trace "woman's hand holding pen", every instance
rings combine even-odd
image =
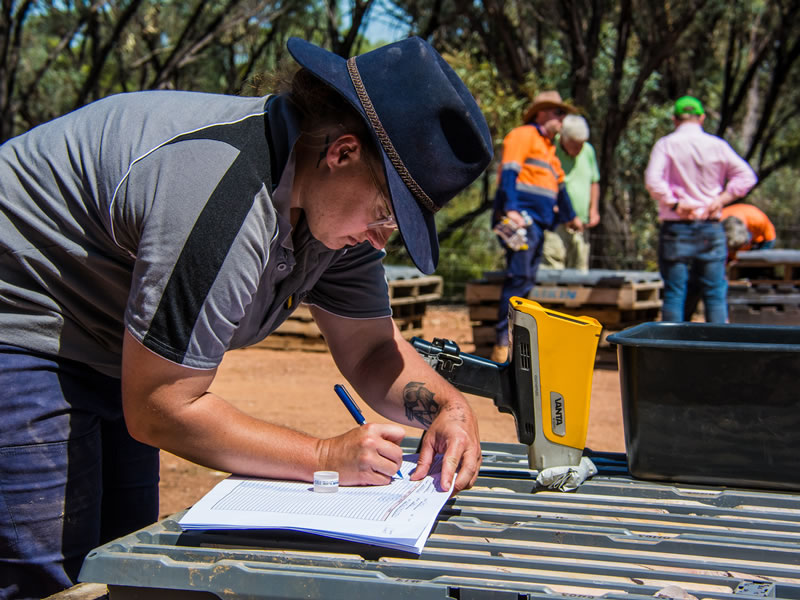
[[[340,485],[385,485],[390,483],[402,464],[403,450],[399,445],[405,435],[405,430],[397,424],[368,423],[335,437],[319,440],[316,448],[318,470],[331,470],[339,472]]]

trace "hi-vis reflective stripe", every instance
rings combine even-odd
[[[546,169],[557,179],[558,176],[551,164],[546,161],[541,160],[532,158],[525,158],[525,164],[540,167]]]
[[[517,181],[516,186],[515,186],[518,191],[554,199],[557,197],[557,191],[539,186],[527,184]]]

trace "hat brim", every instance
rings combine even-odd
[[[528,122],[532,120],[538,112],[555,108],[562,108],[566,113],[573,114],[579,112],[577,107],[568,104],[549,101],[544,101],[542,102],[538,102],[532,105],[526,112],[523,121]]]
[[[372,134],[374,144],[381,155],[390,195],[390,200],[401,237],[410,256],[419,270],[425,274],[433,273],[438,262],[439,248],[434,216],[431,212],[423,209],[403,181],[379,141],[360,102],[347,70],[346,59],[299,38],[292,37],[287,44],[287,48],[296,61],[338,92],[354,107],[364,120]]]

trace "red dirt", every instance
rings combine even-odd
[[[254,348],[228,352],[211,389],[249,414],[321,437],[328,437],[344,432],[353,427],[352,419],[333,394],[333,385],[343,380],[329,354],[321,352],[288,351]],[[587,446],[594,450],[611,451],[624,451],[619,379],[617,369],[594,370]],[[204,468],[162,451],[160,515],[167,516],[191,505],[228,474]],[[424,338],[442,337],[455,340],[464,352],[474,351],[467,307],[428,306],[423,322]],[[498,412],[490,399],[468,396],[479,419],[482,441],[517,442],[513,416]],[[367,421],[384,420],[361,402]],[[418,436],[419,430],[408,428],[409,435]]]

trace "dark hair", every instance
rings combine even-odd
[[[371,159],[377,160],[379,155],[368,126],[358,111],[339,93],[305,68],[300,68],[291,79],[291,87],[288,93],[292,102],[302,117],[302,129],[304,133],[313,133],[332,127],[339,127],[341,134],[348,133],[357,136],[367,150]]]

